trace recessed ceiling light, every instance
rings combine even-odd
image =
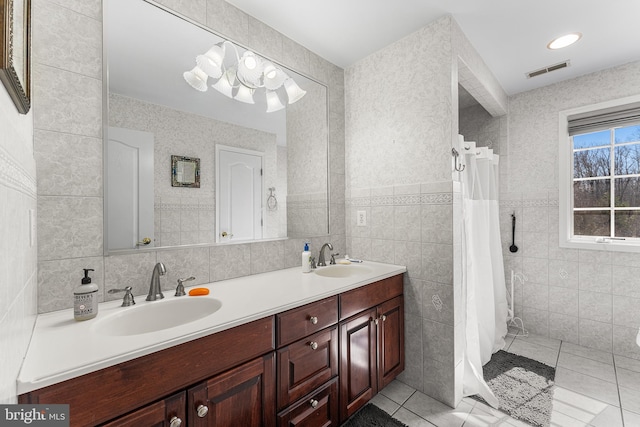
[[[579,40],[582,36],[582,34],[578,32],[570,33],[559,37],[551,41],[547,46],[547,48],[554,50],[563,48],[573,44]]]

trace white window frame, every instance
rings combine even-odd
[[[572,197],[573,175],[573,146],[568,130],[568,122],[570,117],[579,114],[640,102],[640,95],[618,99],[559,112],[559,134],[558,143],[559,175],[559,246],[565,248],[600,250],[619,252],[640,252],[640,239],[614,240],[605,239],[601,242],[597,242],[593,236],[572,236],[573,226],[573,204]]]

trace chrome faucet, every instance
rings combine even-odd
[[[153,301],[164,298],[164,296],[161,290],[160,277],[161,276],[166,274],[166,269],[163,263],[159,261],[155,266],[153,270],[150,286],[149,293],[147,297],[146,296],[146,301]]]
[[[326,243],[321,247],[318,258],[317,266],[326,266],[325,258],[324,253],[325,248],[329,247],[329,250],[333,250],[333,246],[329,243]]]
[[[186,294],[183,283],[189,281],[195,280],[195,276],[190,276],[192,277],[181,279],[177,279],[178,284],[176,288],[175,296],[185,296]]]

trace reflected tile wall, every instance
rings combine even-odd
[[[26,123],[24,129],[34,129],[38,188],[42,187],[42,194],[38,196],[38,229],[39,275],[31,280],[34,292],[19,295],[35,295],[36,284],[41,295],[39,313],[69,308],[73,305],[70,295],[80,268],[95,268],[94,281],[99,284],[102,297],[119,298],[104,293],[106,289],[131,285],[136,295],[146,295],[152,269],[156,262],[165,262],[169,276],[162,279],[163,287],[170,290],[179,276],[196,275],[198,283],[221,280],[299,265],[302,248],[296,238],[293,245],[283,241],[186,248],[103,257],[102,178],[102,2],[98,0],[44,0],[33,3],[33,125]],[[328,85],[330,164],[330,235],[305,239],[315,248],[328,240],[345,253],[344,158],[344,71],[273,30],[222,0],[160,0],[162,4],[208,26],[244,45],[255,42],[257,51],[268,51],[273,58]],[[156,210],[156,226],[163,227],[159,237],[164,246],[203,241],[202,235],[215,235],[214,226],[207,224],[216,206],[210,202],[198,203],[197,214],[193,213],[194,201],[180,198],[156,200],[156,204],[180,205],[179,209]],[[3,118],[16,122],[11,100],[0,98],[0,123],[5,130]],[[176,139],[198,122],[194,119],[177,128],[163,128],[169,138]],[[142,115],[126,118],[142,127],[149,126],[153,115]],[[78,169],[75,159],[81,157],[86,168]],[[24,133],[19,140],[31,141],[31,135]],[[161,155],[176,154],[167,149]]]

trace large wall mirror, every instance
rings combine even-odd
[[[112,0],[104,2],[105,108],[104,138],[105,168],[105,253],[143,248],[238,242],[289,237],[310,237],[328,234],[328,135],[327,86],[276,63],[306,94],[299,100],[281,109],[270,113],[264,95],[254,94],[255,104],[249,104],[230,98],[211,88],[211,79],[206,91],[194,90],[182,75],[196,66],[196,57],[224,41],[223,37],[148,0]],[[172,178],[184,171],[176,171],[172,156],[198,160],[199,186],[172,186]],[[234,43],[240,57],[249,48]]]

